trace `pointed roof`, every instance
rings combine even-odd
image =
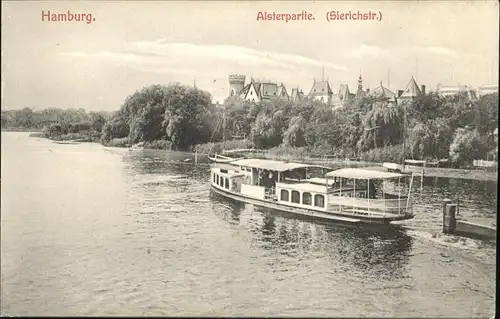
[[[288,97],[288,93],[286,89],[286,88],[282,82],[281,84],[278,88],[278,96],[281,97]]]
[[[414,98],[418,96],[422,93],[414,78],[412,77],[409,82],[406,88],[402,94],[399,98]]]
[[[248,93],[251,83],[246,85],[245,85],[241,91],[238,93],[241,95],[246,95]]]
[[[341,84],[340,87],[339,92],[339,96],[340,94],[341,99],[345,99],[350,97],[350,93],[349,89],[348,84]]]
[[[314,82],[309,94],[310,95],[322,95],[326,94],[331,95],[333,94],[333,91],[332,91],[328,81],[320,81],[318,82]]]
[[[298,88],[293,88],[291,92],[291,96],[290,96],[292,100],[299,99],[303,97],[303,91]]]
[[[377,99],[384,99],[395,100],[396,95],[391,91],[387,88],[385,88],[382,84],[382,82],[380,82],[380,85],[376,88],[371,91],[370,91],[369,95]]]

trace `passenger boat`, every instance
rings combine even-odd
[[[223,165],[211,168],[211,190],[215,193],[231,199],[263,207],[300,215],[332,221],[360,224],[389,224],[393,222],[414,218],[411,194],[413,175],[409,176],[397,173],[354,168],[345,168],[331,171],[327,168],[322,166],[260,159],[239,159]],[[409,186],[403,181],[410,177]]]

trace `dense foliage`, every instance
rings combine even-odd
[[[60,140],[85,139],[93,141],[99,140],[101,132],[105,123],[111,118],[111,114],[107,112],[87,112],[83,109],[66,109],[50,108],[39,111],[35,111],[28,107],[18,110],[2,110],[1,115],[1,125],[2,129],[11,130],[42,131],[41,136],[48,138]]]
[[[27,108],[15,111],[2,111],[2,127],[44,128],[52,134],[67,134],[89,128],[102,132],[101,141],[107,145],[130,145],[136,143],[180,150],[199,149],[213,152],[221,149],[223,140],[227,141],[226,147],[239,145],[264,149],[272,149],[274,153],[286,152],[296,154],[332,155],[382,161],[399,161],[403,155],[403,144],[406,158],[421,159],[435,159],[448,158],[460,165],[468,165],[472,159],[486,158],[487,154],[497,154],[498,93],[483,96],[478,100],[471,102],[464,94],[446,99],[433,93],[423,95],[412,101],[394,105],[387,102],[370,98],[357,99],[337,109],[307,98],[294,102],[275,99],[256,103],[229,97],[222,108],[212,104],[210,94],[199,89],[175,84],[170,86],[154,85],[146,87],[127,97],[120,109],[104,122],[105,116],[80,110],[64,110],[52,109],[35,112]],[[236,138],[242,142],[231,141]]]
[[[167,147],[180,150],[186,150],[197,144],[210,142],[214,130],[212,126],[219,114],[211,103],[211,97],[207,92],[194,88],[176,84],[168,86],[154,85],[144,88],[127,97],[117,114],[104,125],[102,137],[103,143],[108,144],[114,139],[128,138],[129,144],[145,142],[149,145],[159,145],[163,148]],[[153,141],[164,141],[159,143]]]

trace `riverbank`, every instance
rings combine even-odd
[[[498,171],[489,171],[481,169],[471,169],[449,168],[442,168],[426,167],[424,170],[424,176],[428,177],[447,178],[469,179],[473,180],[488,181],[497,181],[498,177]],[[411,166],[405,165],[405,172],[420,174],[422,173],[422,167],[415,166]]]
[[[334,167],[344,166],[353,167],[382,167],[382,163],[375,161],[363,161],[333,158],[325,156],[306,156],[304,150],[298,148],[293,151],[286,149],[273,148],[269,150],[264,150],[260,156],[267,159],[275,160],[290,161]],[[497,171],[489,171],[477,169],[443,168],[426,167],[424,171],[424,176],[428,177],[447,178],[466,179],[484,181],[498,181]],[[151,142],[143,142],[132,145],[129,144],[128,138],[116,138],[106,143],[100,143],[106,146],[111,147],[153,149],[170,151],[170,144],[164,140],[159,140]],[[35,132],[29,136],[47,138],[56,141],[62,141],[95,142],[95,143],[102,142],[97,138],[92,139],[83,134],[71,134],[61,135],[56,138],[49,138]],[[211,143],[209,144],[198,145],[194,148],[193,157],[197,152],[197,156],[208,155],[215,150],[222,151],[222,143]],[[228,149],[233,148],[250,148],[249,140],[242,140],[237,143],[233,141],[227,145]],[[406,165],[405,172],[418,174],[422,174],[422,167]]]

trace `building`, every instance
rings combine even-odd
[[[283,83],[279,85],[268,81],[264,82],[260,81],[256,81],[252,78],[250,82],[245,86],[245,76],[237,74],[229,74],[230,96],[237,96],[242,99],[254,102],[259,102],[263,100],[267,100],[277,98],[287,100],[290,98],[288,93]]]
[[[332,103],[333,108],[338,108],[342,107],[347,103],[351,101],[355,98],[356,95],[350,92],[348,85],[349,84],[344,84],[340,85],[339,90],[337,93],[332,96]]]
[[[360,99],[366,96],[367,93],[363,90],[362,81],[362,79],[361,74],[358,79],[358,85],[357,90],[355,96],[356,99]]]
[[[293,88],[290,95],[290,99],[293,101],[299,101],[303,99],[304,98],[304,94],[303,91],[298,88]]]
[[[328,104],[332,101],[333,92],[330,86],[328,81],[324,81],[324,80],[317,82],[314,79],[313,85],[308,95],[310,97],[314,100],[320,101],[324,103]]]
[[[368,93],[368,95],[374,99],[374,100],[387,102],[392,104],[396,104],[396,94],[391,91],[387,88],[382,85],[382,81],[381,81],[379,86]]]
[[[477,88],[477,95],[480,97],[485,95],[494,93],[498,93],[498,85],[482,85]]]
[[[399,91],[397,96],[397,100],[398,104],[410,101],[412,101],[419,96],[425,94],[425,85],[422,85],[420,89],[415,79],[412,76],[411,78],[405,89],[406,90]]]
[[[245,85],[245,75],[237,74],[229,74],[229,96],[233,96],[241,94],[240,93],[243,89]]]
[[[445,97],[449,97],[462,95],[468,97],[469,101],[473,101],[477,99],[477,96],[475,91],[468,85],[450,85],[446,86],[441,84],[442,83],[438,83],[436,92],[441,96]]]

